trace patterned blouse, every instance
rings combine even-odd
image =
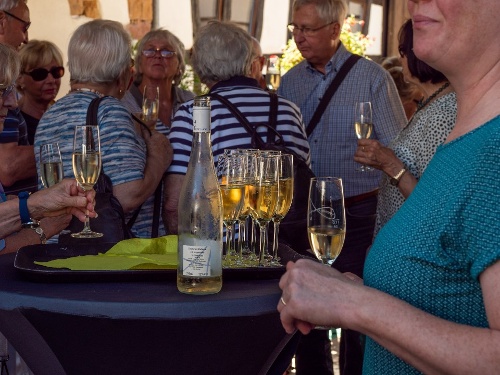
[[[417,111],[408,124],[391,143],[389,147],[394,150],[397,157],[402,161],[406,168],[418,181],[432,158],[438,146],[443,143],[454,126],[456,118],[457,105],[455,93],[450,93],[438,98],[421,111]],[[383,226],[388,222],[404,203],[405,199],[397,187],[390,184],[388,175],[383,176],[378,199],[377,214],[374,236],[378,233]]]

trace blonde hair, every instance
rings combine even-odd
[[[20,61],[17,52],[11,47],[7,45],[0,44],[0,84],[6,86],[13,84],[16,80],[19,74],[20,70]]]

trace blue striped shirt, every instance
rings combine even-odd
[[[114,186],[133,181],[143,179],[146,162],[146,145],[143,139],[137,134],[129,112],[117,98],[107,97],[100,104],[98,112],[98,118],[101,142],[101,153],[104,173],[109,176]],[[35,150],[43,143],[58,142],[60,147],[63,163],[64,177],[73,177],[72,160],[74,129],[76,125],[85,124],[88,107],[90,103],[97,95],[90,92],[73,92],[60,99],[44,114],[39,123],[35,137]],[[154,193],[143,204],[132,231],[138,237],[147,238],[151,236],[151,230],[154,202]],[[166,234],[161,219],[159,235]],[[36,153],[37,170],[39,170],[39,154]],[[126,220],[130,219],[131,213],[126,213]]]
[[[241,111],[251,124],[269,123],[269,94],[258,87],[257,81],[253,79],[244,77],[236,77],[227,81],[221,82],[214,86],[211,91],[225,97]],[[214,160],[216,164],[219,155],[223,154],[224,149],[251,148],[251,138],[245,127],[241,125],[225,105],[214,99],[211,103],[211,138]],[[174,118],[169,138],[174,151],[173,161],[169,168],[167,173],[180,174],[186,174],[193,139],[192,123],[193,99],[180,107]],[[310,158],[309,151],[309,145],[305,133],[301,115],[298,107],[289,101],[280,97],[278,105],[278,116],[276,129],[283,137],[285,146],[295,152],[309,162]],[[266,142],[267,128],[261,127],[258,132],[262,139]]]
[[[360,166],[352,160],[358,143],[354,130],[354,106],[356,102],[371,101],[373,109],[373,129],[372,138],[379,140],[383,145],[387,145],[407,122],[406,116],[395,85],[389,73],[372,61],[365,59],[360,59],[345,78],[323,114],[319,123],[309,138],[311,149],[312,170],[318,176],[337,176],[343,179],[346,198],[373,190],[379,186],[381,175],[379,171],[364,173],[355,171]],[[304,118],[304,123],[308,124],[326,90],[343,64],[351,55],[342,44],[325,67],[326,74],[317,71],[305,60],[293,68],[283,76],[277,93],[298,105]]]

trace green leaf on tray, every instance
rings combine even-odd
[[[177,266],[177,236],[172,235],[151,239],[142,239],[136,238],[122,241],[113,246],[109,251],[103,254],[93,255],[85,255],[62,259],[56,259],[45,262],[36,261],[33,263],[52,268],[66,268],[72,270],[113,270],[166,269],[175,269]]]

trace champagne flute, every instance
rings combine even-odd
[[[99,133],[99,129],[97,125],[77,125],[75,128],[72,161],[73,171],[79,186],[86,191],[91,190],[97,181],[101,170],[100,138]],[[78,233],[72,233],[71,236],[77,238],[92,238],[103,237],[102,233],[93,232],[90,228],[88,214],[86,217],[83,230]]]
[[[358,139],[369,139],[371,135],[373,130],[372,115],[372,107],[371,102],[357,102],[355,105],[355,132]],[[356,170],[362,172],[372,171],[375,170],[371,167],[362,165]]]
[[[45,188],[47,188],[56,184],[64,178],[63,173],[63,168],[61,155],[58,143],[48,143],[40,145],[40,173],[42,182]]]
[[[239,231],[238,248],[238,252],[243,258],[244,264],[250,266],[257,262],[257,258],[253,250],[253,244],[249,245],[248,238],[247,220],[250,216],[250,202],[249,204],[250,193],[254,177],[255,163],[255,157],[259,151],[258,149],[230,149],[230,154],[242,155],[242,178],[245,186],[243,203],[242,208],[238,217],[238,227]]]
[[[341,178],[333,177],[318,177],[316,178],[311,178],[310,185],[308,203],[308,225],[307,227],[309,242],[316,257],[324,264],[331,266],[340,253],[342,249],[345,237],[346,227],[343,186]]]
[[[276,92],[280,84],[281,77],[280,64],[280,58],[276,55],[271,55],[267,60],[266,78],[268,89],[271,91]]]
[[[279,183],[278,200],[275,213],[272,217],[272,221],[274,225],[273,239],[272,262],[273,265],[280,266],[280,260],[277,253],[278,251],[278,245],[279,225],[290,209],[293,198],[294,179],[293,162],[293,155],[287,154],[282,154],[278,157],[279,163]]]
[[[242,159],[242,155],[230,155],[226,153],[219,157],[218,162],[217,171],[222,198],[223,206],[223,222],[226,228],[226,253],[224,259],[224,265],[228,267],[239,265],[241,262],[240,256],[237,257],[234,247],[234,225],[238,219],[244,200],[244,184],[241,175]]]
[[[147,85],[144,88],[142,110],[142,116],[144,121],[149,125],[154,128],[154,124],[155,124],[158,118],[159,104],[159,86]]]
[[[268,252],[268,233],[267,228],[275,212],[278,199],[279,180],[278,175],[278,156],[274,155],[259,155],[257,158],[256,172],[257,172],[250,194],[250,205],[252,218],[258,223],[260,230],[259,266],[269,266],[271,257]]]

